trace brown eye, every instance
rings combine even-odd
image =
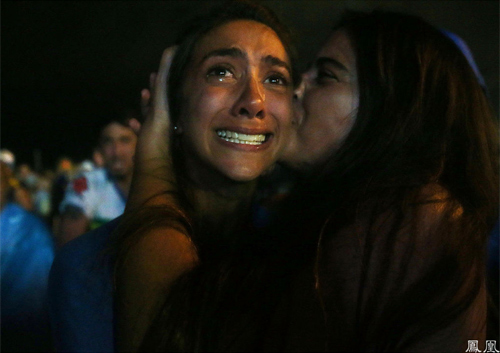
[[[217,66],[209,69],[207,73],[207,77],[210,78],[216,78],[220,80],[221,81],[228,78],[233,78],[234,76],[233,72],[228,68],[221,66]]]
[[[283,75],[276,74],[270,76],[263,82],[268,83],[269,83],[277,85],[288,86],[289,82],[288,81]]]

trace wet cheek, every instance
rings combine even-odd
[[[210,107],[206,100],[203,96],[193,95],[185,103],[186,110],[183,111],[179,124],[182,128],[183,133],[184,137],[199,133],[200,125],[207,121],[210,114]]]
[[[222,105],[225,99],[226,94],[223,91],[215,89],[211,89],[213,90],[209,90],[202,95],[200,95],[198,102],[200,102],[204,107],[204,109],[209,110],[217,110],[218,107]]]
[[[202,91],[197,94],[192,96],[191,103],[191,111],[198,117],[204,119],[214,117],[216,113],[222,110],[229,110],[231,107],[231,103],[236,99],[232,99],[229,91],[225,90],[217,87],[213,87]]]

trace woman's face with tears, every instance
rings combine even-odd
[[[180,118],[177,125],[185,155],[187,170],[202,178],[209,172],[215,171],[235,181],[249,181],[256,178],[272,166],[277,160],[284,148],[291,130],[293,86],[289,57],[283,45],[275,32],[264,24],[249,20],[236,20],[224,24],[211,30],[200,39],[194,48],[194,52],[188,65],[182,91],[183,100]]]

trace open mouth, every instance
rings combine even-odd
[[[271,135],[270,133],[266,134],[245,134],[232,131],[228,130],[217,130],[217,135],[222,139],[229,142],[239,144],[260,145],[267,141]]]

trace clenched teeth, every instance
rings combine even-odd
[[[259,145],[263,143],[266,139],[266,134],[254,134],[256,135],[238,133],[233,131],[225,130],[218,130],[217,133],[219,137],[229,142],[242,144]]]

